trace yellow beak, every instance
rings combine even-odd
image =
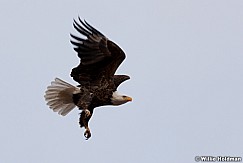
[[[132,101],[132,98],[127,96],[127,97],[124,98],[128,101]]]

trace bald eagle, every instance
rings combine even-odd
[[[126,75],[115,75],[116,70],[125,58],[125,54],[121,48],[92,26],[78,17],[78,21],[74,20],[73,26],[82,37],[80,37],[70,34],[71,38],[72,38],[70,42],[74,45],[74,49],[80,59],[80,64],[71,70],[71,77],[80,84],[78,86],[74,86],[58,78],[51,82],[51,86],[48,86],[44,96],[48,106],[54,111],[63,116],[67,115],[72,110],[77,106],[81,110],[79,122],[81,128],[85,128],[84,136],[88,139],[91,137],[91,132],[88,124],[95,108],[100,106],[109,105],[120,105],[133,100],[128,96],[119,94],[117,91],[119,85],[126,80],[130,79],[130,77]]]

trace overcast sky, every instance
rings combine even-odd
[[[24,163],[28,162],[41,163],[115,163],[146,163],[150,162],[161,163],[193,163],[195,156],[242,156],[243,144],[243,0],[152,0],[148,1],[134,0],[115,1],[111,0],[100,1],[66,0],[44,0],[40,1],[26,0],[0,0],[0,18],[1,22],[0,39],[1,108],[0,113],[0,163]],[[86,141],[83,135],[84,129],[80,129],[78,124],[79,114],[78,108],[63,117],[51,111],[45,103],[43,95],[47,87],[54,78],[58,77],[72,84],[76,84],[69,75],[72,68],[79,64],[79,60],[70,43],[70,32],[76,34],[71,24],[78,15],[83,18],[120,46],[126,53],[127,57],[119,69],[117,73],[130,75],[132,79],[119,86],[119,92],[133,97],[134,101],[118,107],[104,107],[96,109],[90,123],[92,138]]]

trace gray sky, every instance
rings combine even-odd
[[[198,155],[223,156],[242,156],[243,144],[243,45],[243,1],[239,0],[169,0],[133,1],[129,0],[117,1],[112,0],[98,1],[67,0],[63,1],[0,0],[1,37],[0,42],[1,103],[0,116],[0,162],[7,163],[25,162],[46,163],[78,163],[82,162],[119,163],[146,163],[150,162],[185,163],[195,162],[194,157]],[[75,33],[71,23],[78,15],[86,20],[123,48],[127,55],[126,60],[119,69],[117,73],[130,75],[131,79],[119,87],[119,92],[132,96],[134,101],[118,107],[103,107],[96,110],[90,122],[92,137],[89,141],[85,141],[83,134],[84,130],[79,128],[78,122],[79,114],[78,108],[64,118],[53,112],[46,106],[43,96],[46,88],[56,76],[70,83],[76,84],[69,75],[71,69],[80,62],[69,42],[69,32]]]

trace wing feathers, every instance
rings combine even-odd
[[[72,39],[70,42],[74,45],[74,49],[78,54],[78,56],[81,60],[79,66],[73,69],[71,75],[73,79],[81,84],[85,83],[84,79],[90,82],[101,78],[100,74],[104,75],[108,77],[112,77],[117,69],[121,63],[125,58],[125,53],[116,44],[109,40],[100,32],[84,20],[83,22],[78,16],[78,21],[74,20],[73,25],[74,27],[80,34],[87,38],[81,38],[71,34],[70,35]]]
[[[82,34],[86,36],[93,34],[91,33],[87,30],[86,30],[76,22],[75,18],[74,21],[73,25],[76,30]]]
[[[94,33],[98,35],[100,35],[106,37],[100,32],[93,27],[89,23],[87,23],[87,21],[84,20],[84,22],[80,19],[80,17],[78,17],[79,21],[88,29]],[[85,22],[85,23],[84,23]]]
[[[71,37],[76,40],[81,42],[86,40],[84,39],[83,39],[72,34],[70,34]]]

